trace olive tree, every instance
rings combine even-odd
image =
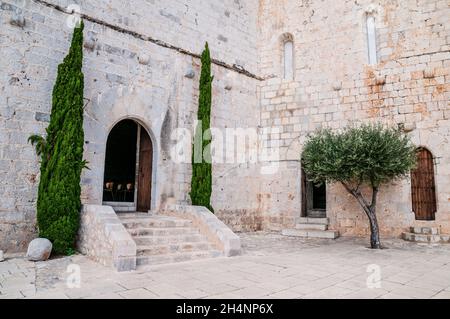
[[[317,184],[326,182],[333,183],[339,183],[358,201],[370,221],[371,238],[371,248],[376,249],[381,249],[379,229],[376,211],[378,195],[381,185],[407,176],[416,163],[416,148],[408,137],[398,129],[386,128],[379,124],[373,125],[367,125],[355,127],[349,127],[336,133],[330,130],[321,130],[311,135],[306,143],[302,157],[303,166],[309,180]],[[369,186],[372,191],[371,198],[367,198],[362,191],[363,186]]]

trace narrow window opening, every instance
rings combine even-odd
[[[368,52],[369,63],[370,65],[374,65],[378,63],[377,49],[376,30],[376,21],[374,16],[370,14],[367,18],[366,22],[367,30]]]
[[[294,48],[293,41],[287,39],[284,43],[284,73],[284,79],[289,80],[293,80],[294,78]]]

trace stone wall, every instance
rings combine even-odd
[[[80,227],[78,237],[77,247],[80,252],[105,266],[113,267],[119,272],[136,270],[137,248],[135,242],[122,223],[120,219],[112,208],[107,206],[93,205],[83,205],[80,215]]]
[[[417,145],[426,147],[433,152],[436,159],[436,181],[438,196],[437,222],[427,224],[440,227],[443,232],[450,233],[450,105],[450,26],[447,19],[450,14],[448,2],[440,0],[416,1],[295,1],[285,0],[275,1],[261,0],[259,11],[260,73],[274,76],[261,85],[261,126],[274,128],[279,130],[263,143],[266,148],[281,146],[281,159],[284,164],[276,178],[278,186],[269,178],[264,189],[265,206],[272,208],[264,214],[268,228],[276,229],[300,216],[301,208],[299,173],[300,168],[299,157],[307,134],[318,128],[339,129],[356,122],[381,122],[388,125],[404,127]],[[410,181],[404,180],[386,186],[380,195],[379,218],[383,235],[397,236],[408,227],[418,224],[412,211]],[[331,220],[331,227],[338,230],[344,235],[364,235],[368,234],[367,220],[354,200],[340,186],[328,185],[328,214]],[[374,14],[376,22],[379,63],[375,65],[368,65],[366,14]],[[282,80],[283,40],[287,35],[294,40],[294,80]],[[279,197],[273,198],[274,187]],[[279,199],[287,205],[276,204]]]
[[[72,32],[68,25],[73,17],[66,13],[74,2],[85,20],[85,56],[84,63],[86,108],[85,113],[85,157],[91,169],[82,173],[82,198],[84,204],[101,204],[106,139],[112,127],[122,119],[133,118],[149,131],[154,144],[152,210],[159,210],[168,203],[189,204],[191,164],[177,164],[170,154],[175,141],[170,138],[175,128],[185,128],[192,131],[196,116],[200,65],[199,56],[207,40],[212,51],[214,75],[212,125],[224,134],[226,128],[258,129],[259,146],[265,150],[280,150],[280,160],[261,159],[257,162],[215,164],[213,168],[213,206],[218,217],[235,230],[244,231],[266,229],[278,230],[294,225],[301,212],[300,166],[299,157],[307,134],[321,127],[340,128],[357,121],[377,121],[406,128],[416,144],[429,148],[436,158],[436,180],[439,199],[436,226],[450,233],[449,66],[449,9],[446,0],[390,1],[232,0],[190,1],[186,0],[124,1],[52,0],[0,0],[0,207],[0,248],[9,251],[22,250],[35,235],[35,207],[39,174],[38,159],[26,139],[32,134],[43,134],[48,123],[51,105],[51,92],[55,81],[57,67],[67,53]],[[418,225],[411,210],[410,181],[406,180],[385,187],[381,193],[379,212],[383,235],[397,235],[407,227]],[[332,226],[344,235],[365,235],[368,231],[366,220],[356,203],[337,185],[328,185],[328,213]],[[379,64],[368,65],[365,20],[368,12],[376,17]],[[283,80],[282,47],[285,39],[292,39],[294,46],[294,80]],[[271,164],[276,170],[268,172],[263,169]]]
[[[259,124],[256,74],[257,69],[256,22],[257,1],[186,1],[114,1],[16,0],[1,0],[0,5],[0,44],[2,57],[0,61],[0,168],[0,248],[9,251],[22,250],[35,234],[37,188],[39,183],[39,161],[27,139],[32,134],[43,134],[48,123],[51,106],[51,94],[56,76],[57,67],[67,53],[72,33],[68,25],[73,17],[64,12],[74,3],[78,5],[85,21],[85,53],[83,70],[85,75],[85,158],[89,163],[90,170],[84,170],[82,178],[82,200],[84,204],[102,204],[104,162],[106,143],[109,132],[116,123],[125,118],[135,119],[149,131],[154,144],[153,209],[157,210],[167,202],[189,203],[191,164],[176,164],[171,158],[171,149],[176,142],[170,139],[174,128],[186,128],[192,130],[197,111],[198,87],[200,67],[198,56],[208,40],[214,60],[213,69],[214,81],[212,125],[219,128],[240,126],[256,128]],[[221,200],[229,189],[256,199],[256,188],[246,186],[255,176],[247,165],[222,164],[215,167],[213,204],[219,213],[232,211],[238,207],[247,207],[247,196],[227,203]]]

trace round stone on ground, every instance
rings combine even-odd
[[[48,260],[51,254],[52,250],[52,243],[47,239],[40,238],[33,240],[29,245],[27,253],[27,259],[30,261],[44,261]]]

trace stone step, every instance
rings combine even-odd
[[[322,210],[312,210],[308,211],[308,218],[326,218],[326,211]]]
[[[155,217],[155,216],[149,213],[139,212],[117,212],[117,215],[121,220],[129,218],[138,218],[147,217],[147,218],[151,217]]]
[[[450,243],[450,235],[428,235],[424,234],[408,233],[402,233],[402,238],[407,241],[419,243]]]
[[[147,246],[137,246],[137,256],[149,256],[158,255],[179,253],[186,252],[203,251],[207,251],[212,249],[211,245],[207,242],[200,242],[194,243],[184,242],[186,243],[172,244],[159,245]]]
[[[202,251],[189,252],[170,254],[161,255],[145,256],[141,256],[137,257],[137,265],[140,266],[167,264],[175,263],[179,262],[183,262],[200,259],[214,258],[221,257],[222,253],[220,251],[212,250]]]
[[[296,229],[301,230],[317,230],[324,231],[328,230],[328,225],[320,224],[297,224],[296,227]]]
[[[186,227],[192,227],[192,222],[187,220],[179,219],[172,219],[150,218],[140,218],[134,217],[136,218],[125,218],[121,220],[126,229],[141,228],[165,228]]]
[[[188,235],[166,236],[134,236],[133,238],[137,245],[146,246],[151,245],[174,244],[189,242],[197,242],[206,241],[206,239],[203,235],[197,234],[193,234],[192,235]]]
[[[171,227],[169,228],[129,228],[128,231],[133,237],[146,236],[167,236],[188,235],[197,235],[200,233],[197,229],[190,227]]]
[[[439,229],[434,227],[411,227],[411,233],[427,235],[439,235],[440,233]]]
[[[329,219],[327,218],[307,218],[301,217],[303,218],[299,218],[298,223],[299,224],[314,224],[329,225]]]
[[[286,229],[282,231],[282,235],[292,237],[310,238],[331,239],[335,239],[339,237],[339,232],[330,230],[325,231],[321,230],[308,230],[290,229]]]

